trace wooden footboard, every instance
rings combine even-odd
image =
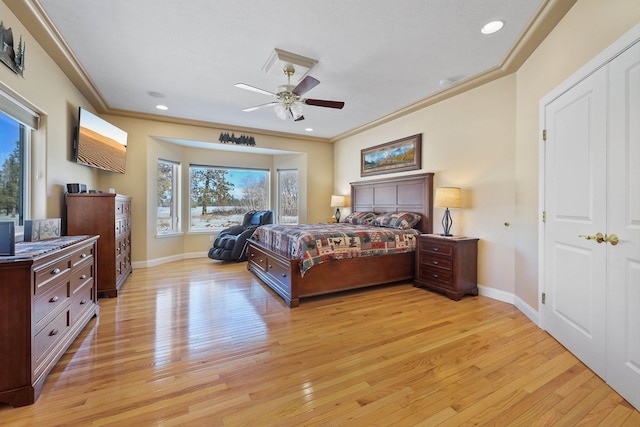
[[[312,267],[302,277],[299,268],[299,260],[291,259],[270,250],[254,240],[249,240],[247,268],[284,299],[288,307],[297,307],[301,298],[405,280],[413,279],[415,272],[415,252],[329,261]]]

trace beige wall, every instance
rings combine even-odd
[[[32,165],[33,169],[32,190],[32,213],[34,218],[53,217],[62,217],[63,213],[65,185],[70,182],[83,182],[91,186],[95,184],[97,175],[95,171],[71,162],[72,156],[72,143],[78,107],[91,108],[87,101],[31,36],[4,3],[0,1],[0,15],[5,27],[11,27],[15,41],[22,37],[26,49],[25,58],[26,69],[22,78],[0,63],[0,89],[9,94],[42,115],[40,130],[34,135]]]
[[[514,277],[513,228],[503,225],[514,221],[515,195],[514,173],[515,155],[515,76],[508,76],[388,123],[335,143],[335,190],[348,195],[350,181],[360,180],[360,149],[422,132],[422,171],[435,173],[433,186],[454,186],[462,188],[463,209],[452,209],[453,224],[452,234],[480,237],[479,248],[478,276],[479,283],[510,293],[514,292]],[[444,212],[442,208],[434,208],[434,232],[442,233],[440,221]],[[386,176],[411,174],[390,174]]]
[[[453,211],[453,233],[479,237],[479,283],[497,290],[515,294],[515,303],[523,302],[534,309],[538,308],[538,229],[540,214],[538,199],[539,100],[592,58],[640,21],[640,3],[636,0],[579,0],[559,24],[516,73],[380,126],[337,142],[335,150],[335,191],[348,192],[348,182],[359,178],[357,158],[360,149],[418,133],[423,133],[423,171],[435,172],[435,186],[459,186],[463,188],[464,209]],[[441,218],[443,210],[435,208],[435,219]],[[436,222],[434,230],[441,230],[440,224]]]
[[[297,168],[300,172],[301,211],[300,222],[319,222],[326,218],[332,188],[333,156],[333,145],[326,142],[303,140],[252,133],[259,147],[299,154],[256,154],[249,152],[222,151],[225,145],[217,142],[220,133],[227,130],[207,127],[183,125],[109,115],[103,115],[105,119],[128,132],[127,166],[125,174],[99,172],[99,189],[105,191],[109,188],[115,188],[118,193],[132,196],[132,258],[135,266],[152,265],[156,263],[180,258],[184,255],[191,256],[200,256],[211,248],[211,233],[191,233],[187,231],[188,206],[185,199],[188,194],[188,168],[190,164],[201,164],[219,166],[262,168],[271,170],[272,182],[275,182],[277,168]],[[158,158],[177,161],[182,164],[182,184],[183,200],[182,213],[184,234],[167,237],[156,237],[156,170]],[[210,143],[213,148],[209,149],[180,146],[161,140],[168,138]],[[276,194],[272,193],[271,204],[275,209]],[[314,162],[306,162],[309,157]]]

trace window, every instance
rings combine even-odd
[[[172,161],[158,159],[157,174],[157,235],[179,233],[181,229],[179,214],[180,214],[180,164]]]
[[[269,209],[269,201],[270,175],[268,170],[251,169],[227,168],[208,166],[190,165],[190,231],[218,231],[233,225],[241,224],[244,215],[247,211]]]
[[[30,181],[30,144],[31,130],[37,129],[39,116],[8,97],[4,93],[0,93],[0,220],[15,222],[17,233],[22,233],[22,229],[25,219],[29,219]]]
[[[298,170],[292,169],[294,170],[278,170],[278,185],[279,189],[278,193],[279,197],[278,204],[278,223],[283,224],[298,224]]]

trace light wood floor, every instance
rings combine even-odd
[[[564,348],[511,305],[482,297],[465,297],[459,303],[407,283],[305,300],[295,309],[287,309],[279,298],[246,271],[246,264],[224,264],[206,259],[194,259],[134,271],[117,299],[101,299],[100,320],[93,319],[47,378],[42,394],[36,404],[18,409],[0,405],[0,424],[6,426],[54,426],[61,425],[104,426],[249,426],[436,426],[483,425],[546,426],[640,426],[640,414]]]

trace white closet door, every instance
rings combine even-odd
[[[545,329],[601,377],[606,378],[606,244],[579,236],[592,236],[606,232],[606,145],[607,133],[606,86],[607,76],[605,68],[601,68],[550,103],[545,108],[546,141],[545,146],[545,177],[544,200],[546,215],[544,243],[545,283],[546,302],[544,306]]]
[[[636,408],[640,408],[640,42],[609,63],[609,128],[607,198],[607,234],[617,234],[620,242],[616,245],[607,244],[608,321],[607,326],[607,382]]]

